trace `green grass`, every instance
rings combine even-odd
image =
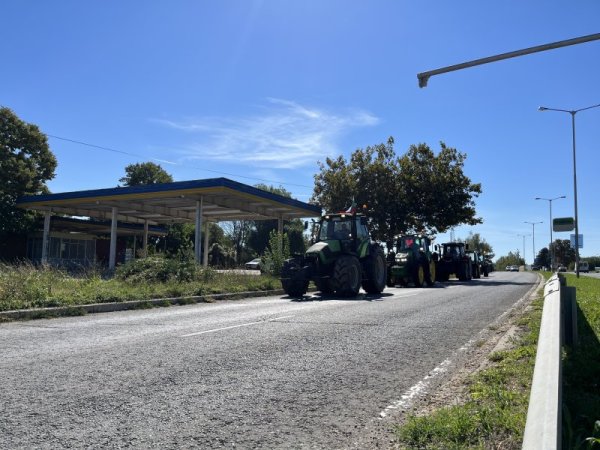
[[[183,280],[173,276],[164,276],[165,282],[151,278],[142,279],[138,276],[128,278],[116,277],[108,279],[102,278],[99,273],[92,271],[77,277],[70,276],[64,271],[49,268],[39,269],[29,265],[20,265],[16,266],[0,265],[0,311],[63,306],[75,306],[99,303],[133,301],[178,297],[203,296],[213,294],[281,289],[279,279],[266,275],[257,276],[231,273],[218,273],[210,269],[206,270],[198,268],[197,272]],[[185,298],[179,303],[186,303]]]
[[[564,379],[563,390],[563,448],[577,449],[596,448],[600,450],[600,280],[583,276],[578,279],[572,274],[567,274],[566,278],[568,286],[575,286],[577,291],[579,344],[574,348],[566,348],[564,355],[563,375]]]
[[[527,412],[530,386],[533,373],[543,300],[539,298],[532,303],[532,308],[515,322],[524,330],[511,350],[493,353],[489,356],[492,366],[476,374],[469,379],[467,400],[461,405],[442,408],[427,416],[409,416],[405,423],[396,427],[395,434],[400,448],[419,449],[517,449],[521,447]],[[600,280],[583,277],[578,279],[573,275],[567,274],[567,285],[576,287],[579,310],[578,324],[580,343],[576,349],[565,348],[563,366],[563,449],[583,449],[600,448],[600,308]],[[551,274],[545,272],[546,279]]]

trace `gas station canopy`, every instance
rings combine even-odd
[[[44,212],[45,216],[42,249],[42,262],[46,263],[50,221],[53,214],[65,216],[86,217],[103,220],[111,220],[111,237],[109,263],[109,269],[115,268],[117,231],[119,222],[144,225],[144,239],[143,248],[146,249],[149,226],[188,222],[195,222],[195,255],[198,262],[204,257],[204,265],[208,265],[208,222],[243,220],[278,220],[278,232],[283,232],[283,220],[320,216],[321,207],[309,204],[224,178],[209,179],[101,189],[22,197],[17,202],[17,207]],[[202,252],[200,239],[203,222],[206,226],[204,248]]]
[[[88,217],[107,220],[112,218],[113,208],[117,208],[117,220],[130,223],[147,223],[153,225],[195,221],[198,202],[202,202],[202,218],[212,222],[238,220],[262,220],[275,219],[288,220],[299,218],[320,216],[321,211],[320,207],[272,193],[224,178],[209,179],[81,191],[21,197],[16,204],[22,208],[40,211],[51,211],[56,214]]]

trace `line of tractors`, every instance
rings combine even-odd
[[[353,209],[344,212],[323,215],[319,221],[313,223],[312,238],[313,243],[304,254],[294,256],[284,262],[281,273],[281,280],[284,291],[291,297],[302,297],[308,290],[309,282],[313,281],[318,290],[324,295],[333,294],[345,297],[356,296],[361,287],[369,294],[379,294],[387,287],[413,285],[417,287],[431,286],[437,281],[447,281],[452,274],[462,281],[466,281],[483,276],[487,277],[493,269],[491,261],[483,257],[476,251],[469,250],[466,244],[453,242],[439,245],[433,243],[433,238],[425,235],[415,234],[397,236],[386,256],[381,245],[371,240],[367,217]]]

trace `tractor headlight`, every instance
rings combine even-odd
[[[400,253],[396,255],[395,260],[398,263],[403,263],[407,262],[408,256],[407,258],[407,254]]]

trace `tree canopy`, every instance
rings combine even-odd
[[[468,244],[470,249],[475,250],[488,257],[493,258],[494,256],[492,247],[485,239],[481,237],[479,233],[474,233],[470,232],[468,236],[465,240],[465,244]]]
[[[22,232],[28,225],[30,216],[24,211],[16,207],[16,200],[22,195],[33,195],[48,192],[46,182],[54,178],[57,162],[48,145],[46,135],[41,132],[37,126],[23,121],[9,108],[1,107],[0,112],[0,233],[15,232]]]
[[[125,167],[126,175],[118,180],[126,186],[132,186],[154,184],[174,182],[172,176],[163,169],[160,165],[150,162],[131,164]]]
[[[475,225],[483,221],[476,216],[474,199],[482,192],[480,183],[473,183],[463,172],[466,155],[442,143],[437,155],[425,144],[411,145],[406,154],[398,157],[394,150],[394,140],[390,137],[386,143],[355,150],[348,160],[341,156],[318,163],[320,171],[315,175],[315,185],[311,201],[318,203],[329,211],[339,211],[349,206],[353,200],[359,205],[367,205],[367,211],[372,220],[374,238],[390,242],[396,234],[414,231],[434,234],[443,232],[454,226],[461,224]]]

